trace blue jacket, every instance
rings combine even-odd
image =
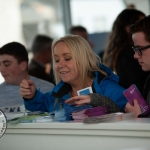
[[[46,112],[51,112],[58,109],[68,107],[76,107],[73,105],[68,105],[63,102],[71,97],[70,93],[71,91],[71,86],[68,84],[61,81],[53,88],[53,90],[49,92],[44,94],[42,93],[38,90],[36,90],[36,94],[34,98],[30,100],[26,101],[26,99],[24,102],[26,109],[32,111],[36,111],[38,110]],[[110,69],[103,65],[102,65],[99,67],[109,75],[106,77],[98,71],[94,72],[95,73],[95,77],[92,86],[93,93],[97,93],[105,96],[108,97],[116,103],[119,107],[119,108],[124,109],[127,102],[127,99],[124,97],[123,92],[125,89],[119,85],[119,77],[113,73]]]

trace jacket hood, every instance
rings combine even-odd
[[[119,76],[113,73],[113,71],[109,68],[102,64],[101,63],[100,67],[102,70],[106,72],[108,76],[105,78],[110,78],[108,79],[112,80],[116,82],[119,82]]]

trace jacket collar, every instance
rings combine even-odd
[[[62,98],[63,96],[68,94],[71,90],[71,85],[67,83],[65,83],[62,81],[60,81],[54,88],[52,92],[52,96],[56,97],[57,98]]]
[[[52,96],[57,97],[55,98],[60,98],[64,97],[65,98],[69,98],[67,95],[67,97],[65,96],[71,92],[71,85],[67,83],[65,83],[62,81],[60,81],[54,88],[52,92]],[[105,76],[106,75],[104,75],[101,73],[97,71],[95,72],[94,73],[95,76],[92,86],[93,93],[96,93],[94,86],[97,85],[98,86]]]

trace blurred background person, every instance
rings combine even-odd
[[[138,10],[134,9],[124,9],[118,16],[114,22],[112,29],[112,31],[109,38],[108,44],[104,53],[103,59],[103,63],[107,66],[111,68],[120,78],[120,85],[124,87],[124,88],[128,88],[131,84],[135,84],[138,88],[141,93],[143,92],[143,89],[146,78],[148,75],[148,73],[144,72],[141,68],[138,63],[134,58],[134,53],[132,49],[133,43],[130,32],[130,26],[139,20],[145,17],[144,13]]]
[[[89,40],[88,36],[88,32],[86,28],[82,26],[78,25],[79,26],[72,26],[69,31],[69,33],[75,35],[79,35],[85,39],[87,42],[88,40],[88,42],[93,50],[94,46],[93,43]]]
[[[53,73],[52,66],[52,61],[51,63],[52,58],[51,45],[53,40],[52,38],[45,35],[37,35],[34,39],[31,48],[32,53],[33,51],[33,57],[29,65],[29,74],[36,77],[50,82],[54,84],[55,84]]]

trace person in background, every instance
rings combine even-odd
[[[149,73],[143,71],[136,60],[133,57],[134,53],[131,47],[132,47],[133,43],[130,32],[130,25],[133,24],[144,17],[146,17],[144,13],[138,10],[134,9],[125,9],[119,14],[114,22],[106,50],[105,50],[103,58],[103,63],[114,71],[120,78],[119,84],[125,88],[127,88],[131,86],[131,84],[135,84],[141,93],[143,92],[144,84],[147,77]]]
[[[44,94],[37,89],[33,81],[26,79],[24,79],[20,85],[20,92],[24,100],[25,105],[27,110],[34,111],[39,111],[37,110],[51,112],[60,108],[73,107],[84,105],[91,104],[91,99],[90,95],[84,95],[78,96],[77,91],[88,87],[92,87],[93,93],[97,93],[99,95],[104,96],[108,98],[117,105],[120,109],[124,110],[128,100],[124,97],[123,92],[125,89],[118,84],[118,76],[113,73],[110,69],[100,63],[100,59],[94,52],[91,48],[89,44],[85,39],[80,36],[76,35],[69,35],[56,40],[52,44],[52,49],[53,67],[56,83],[56,85],[53,90],[48,93]]]
[[[132,33],[132,37],[134,44],[134,48],[133,46],[134,53],[135,51],[134,57],[143,71],[148,72],[150,71],[150,16],[147,16],[131,26],[130,29],[131,35]],[[146,80],[144,88],[144,92],[143,95],[148,105],[150,106],[150,72],[149,75]],[[143,117],[150,117],[150,113],[145,116],[141,115],[141,110],[139,105],[137,101],[135,99],[134,104],[133,108],[132,106],[128,107],[128,112],[135,112],[136,116]]]
[[[135,5],[131,3],[132,4],[128,4],[127,7],[129,9],[136,9],[136,6]]]
[[[88,40],[88,42],[93,50],[94,46],[92,42],[90,41],[89,41],[87,29],[85,27],[78,25],[80,26],[72,26],[69,31],[69,33],[75,35],[79,35],[85,39],[87,42]]]
[[[24,103],[20,94],[20,85],[23,79],[27,79],[27,80],[31,79],[35,84],[38,89],[42,92],[47,92],[53,88],[55,86],[54,85],[48,82],[37,78],[32,76],[29,76],[28,71],[28,54],[25,47],[21,44],[17,42],[12,42],[6,44],[0,48],[0,72],[4,79],[4,81],[1,85],[0,83],[0,108],[4,107],[4,111],[21,111],[19,107],[24,104]]]
[[[55,84],[53,73],[51,59],[52,54],[51,53],[51,44],[53,40],[53,39],[45,35],[37,35],[34,40],[32,44],[31,50],[33,53],[33,57],[29,65],[29,69],[28,70],[30,75],[34,76],[41,79],[45,80],[54,84]],[[48,72],[46,72],[46,66],[49,67],[50,67]]]

